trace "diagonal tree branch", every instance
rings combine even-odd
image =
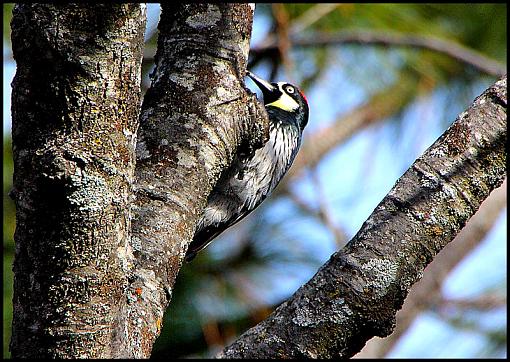
[[[453,268],[459,264],[484,238],[492,227],[507,203],[506,192],[506,180],[499,188],[493,191],[481,205],[479,209],[453,241],[446,246],[427,267],[424,272],[424,277],[412,287],[401,309],[396,316],[396,328],[390,336],[383,338],[375,337],[368,342],[360,353],[355,356],[361,358],[382,358],[387,354],[420,313],[440,303],[442,299],[441,292],[443,282]]]
[[[492,190],[500,186],[506,175],[506,154],[507,130],[506,125],[507,81],[505,76],[482,94],[408,170],[399,180],[346,247],[333,255],[311,280],[300,288],[292,297],[277,308],[268,319],[249,330],[219,354],[219,358],[318,358],[349,357],[360,350],[367,340],[375,336],[388,336],[394,328],[396,311],[400,309],[412,285],[421,278],[424,269],[444,246],[452,240]]]

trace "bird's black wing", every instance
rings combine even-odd
[[[186,261],[189,262],[194,259],[199,251],[204,248],[217,236],[226,229],[224,222],[220,224],[216,224],[210,225],[196,233],[192,241],[188,247],[185,258]]]
[[[228,228],[233,225],[240,221],[250,213],[246,205],[236,217],[224,222],[220,223],[215,223],[210,225],[195,233],[194,237],[192,241],[188,247],[186,254],[185,259],[188,262],[192,261],[196,256],[197,253],[204,248],[213,240],[220,234]],[[263,195],[258,201],[256,205],[250,212],[260,205],[267,195]]]

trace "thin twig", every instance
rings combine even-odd
[[[313,183],[315,187],[316,194],[316,198],[319,210],[318,211],[318,216],[322,221],[327,228],[331,231],[335,238],[336,246],[339,248],[343,247],[348,240],[347,234],[342,228],[338,226],[334,220],[327,201],[324,190],[323,186],[319,178],[318,173],[316,168],[310,169],[310,176]]]
[[[276,28],[276,32],[278,41],[276,42],[278,51],[283,64],[285,70],[287,74],[292,75],[294,67],[292,60],[289,56],[289,52],[291,45],[289,40],[290,34],[290,29],[289,16],[283,4],[279,3],[274,3],[276,4],[272,4],[272,8],[273,16],[275,20]]]
[[[482,311],[489,311],[495,308],[506,306],[507,300],[506,295],[500,292],[492,292],[473,298],[445,298],[443,297],[439,304],[440,304],[441,309],[448,309],[452,308],[459,309],[468,309]]]
[[[418,80],[405,74],[401,74],[395,83],[385,88],[372,96],[370,100],[345,114],[340,115],[332,124],[322,129],[318,130],[313,135],[307,135],[301,149],[287,175],[282,181],[282,185],[276,191],[276,193],[282,192],[288,181],[301,174],[303,169],[317,165],[324,157],[324,156],[349,139],[355,134],[366,128],[383,120],[387,117],[398,112],[409,104],[415,97],[417,91],[416,86]]]
[[[344,4],[325,3],[317,4],[312,7],[298,17],[299,18],[294,19],[290,28],[290,34],[294,35],[299,33],[318,21],[334,10],[343,5]]]
[[[339,226],[334,222],[332,217],[324,201],[320,201],[324,198],[322,195],[317,197],[318,202],[319,206],[319,210],[316,210],[310,206],[310,205],[294,192],[288,192],[287,194],[289,197],[301,210],[318,219],[329,229],[334,236],[336,245],[340,249],[348,240],[346,232]]]

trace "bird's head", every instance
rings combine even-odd
[[[264,98],[264,105],[266,108],[273,107],[287,112],[297,120],[297,121],[302,131],[308,122],[309,112],[309,107],[306,97],[298,87],[290,83],[284,82],[271,83],[263,79],[248,71],[247,74],[261,90]]]

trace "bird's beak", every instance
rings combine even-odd
[[[265,103],[274,96],[274,92],[278,90],[277,87],[274,86],[270,83],[265,80],[262,79],[249,71],[247,71],[247,74],[255,83],[261,90],[264,96]]]

